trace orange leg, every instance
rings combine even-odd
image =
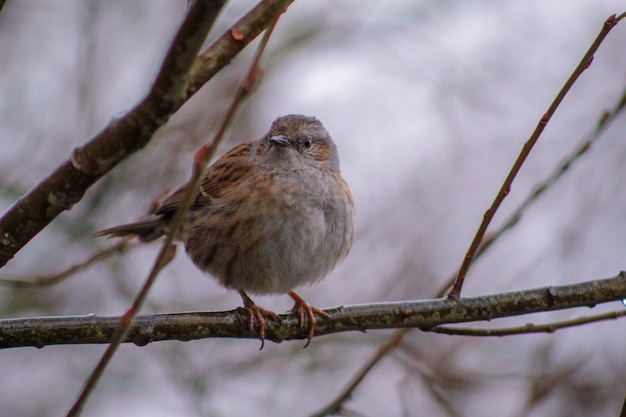
[[[259,338],[261,341],[261,349],[263,349],[265,337],[265,316],[275,321],[280,322],[280,318],[274,312],[262,308],[256,305],[246,293],[242,290],[238,290],[239,293],[243,301],[244,307],[248,314],[249,326],[251,330],[254,328],[254,321],[256,320],[259,326]]]
[[[297,294],[291,290],[288,294],[295,302],[294,306],[291,311],[297,315],[300,328],[304,328],[304,317],[305,311],[309,321],[309,326],[306,345],[304,347],[306,348],[309,344],[315,333],[315,322],[316,324],[315,314],[316,314],[326,320],[332,321],[332,318],[328,314],[317,308],[309,305]]]

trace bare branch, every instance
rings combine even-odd
[[[465,277],[489,225],[500,205],[511,189],[513,181],[549,121],[559,106],[565,96],[582,73],[591,65],[595,53],[608,34],[626,14],[618,16],[612,15],[606,20],[600,32],[579,63],[561,89],[545,113],[540,119],[535,129],[525,144],[491,205],[484,215],[481,223],[464,258],[449,296],[454,298],[460,296]]]
[[[553,171],[549,176],[535,186],[520,205],[516,208],[504,223],[499,228],[485,236],[472,261],[473,262],[481,256],[503,235],[517,225],[525,213],[537,200],[542,195],[552,187],[572,166],[575,162],[589,151],[594,143],[601,138],[602,134],[621,113],[626,107],[626,88],[624,88],[621,96],[617,102],[610,111],[603,112],[598,121],[594,129],[583,139],[581,143],[572,150]],[[453,275],[442,285],[441,290],[437,293],[437,297],[443,296],[450,287],[455,283],[456,276]]]
[[[142,302],[145,296],[142,291],[136,298],[132,306],[122,317],[118,319],[114,327],[110,343],[103,355],[83,386],[77,398],[66,415],[68,417],[75,417],[80,415],[84,405],[95,388],[106,367],[118,349],[122,340],[126,338],[133,321],[134,316],[137,309],[136,305]],[[147,280],[154,281],[160,272],[175,256],[176,247],[170,243],[164,245],[151,271]]]
[[[277,16],[268,28],[258,48],[248,73],[242,82],[230,107],[224,118],[222,125],[211,143],[201,146],[195,154],[192,175],[190,179],[180,207],[175,214],[161,249],[155,260],[152,270],[134,299],[133,303],[121,320],[119,327],[106,351],[88,378],[77,399],[68,413],[68,417],[79,415],[83,407],[107,366],[122,342],[127,337],[136,316],[141,309],[157,277],[165,266],[174,258],[175,250],[174,239],[181,227],[187,211],[191,203],[204,173],[205,169],[243,100],[247,97],[258,80],[260,72],[259,62],[278,19]]]
[[[153,112],[148,118],[154,123],[144,136],[147,142],[156,128],[166,122],[177,106],[186,100],[188,74],[195,58],[225,1],[207,2],[200,0],[189,3],[186,15],[172,42],[154,82],[151,90],[143,102],[154,108]],[[134,317],[143,304],[151,286],[160,272],[174,257],[175,247],[172,243],[177,227],[173,228],[164,241],[162,248],[144,285],[131,306],[118,322],[117,329],[113,335],[111,343],[86,381],[78,396],[67,413],[67,417],[74,417],[80,415],[84,406],[110,361],[119,347],[122,340],[126,338]],[[74,169],[97,178],[109,169],[103,170],[102,161],[103,155],[98,147],[97,138],[87,146],[75,150],[69,161]],[[178,212],[179,224],[182,216]],[[110,162],[106,161],[105,166],[109,166]],[[201,174],[193,172],[197,177]]]
[[[536,187],[502,227],[481,242],[482,236],[478,240],[479,246],[477,252],[469,259],[467,267],[476,259],[482,255],[507,231],[516,225],[527,208],[544,192],[562,176],[576,159],[583,155],[598,138],[604,130],[618,115],[626,105],[626,90],[624,90],[622,97],[610,112],[605,112],[599,121],[595,129],[579,148],[567,157],[563,163],[542,183]],[[343,408],[346,401],[350,399],[353,392],[372,369],[403,340],[404,336],[409,333],[411,329],[399,329],[388,340],[371,358],[366,361],[353,377],[351,381],[334,400],[314,416],[320,416],[330,414]],[[448,289],[457,281],[458,274],[450,277],[441,287],[435,297],[443,297]],[[626,16],[626,12],[615,18],[615,22],[609,24],[614,25]],[[601,42],[596,41],[592,46],[597,48]],[[392,347],[386,350],[386,346]]]
[[[545,180],[535,186],[533,190],[500,228],[486,236],[479,248],[473,260],[474,261],[484,254],[505,232],[513,228],[520,220],[528,208],[546,191],[563,176],[573,163],[586,153],[611,123],[621,112],[626,106],[626,88],[621,97],[610,111],[604,112],[593,130],[563,161]],[[393,333],[389,339],[354,375],[351,381],[337,397],[323,409],[312,415],[313,417],[329,415],[342,409],[344,403],[349,400],[353,392],[374,366],[396,347],[400,344],[404,337],[411,329],[401,329]],[[499,336],[498,331],[511,331],[511,334],[517,334],[514,329],[520,329],[522,333],[541,332],[550,332],[560,328],[569,327],[566,321],[544,325],[536,325],[532,324],[510,329],[463,329],[438,326],[428,330],[432,332],[459,335],[481,336],[473,332],[490,332],[484,336]],[[620,311],[597,316],[583,317],[572,321],[579,321],[575,325],[604,320],[613,319],[626,315],[626,311]],[[454,274],[448,279],[437,293],[436,297],[443,297],[448,289],[454,284],[456,278]],[[544,326],[548,328],[544,330]]]
[[[454,299],[446,298],[438,299],[336,307],[324,310],[332,317],[333,322],[321,322],[316,329],[316,336],[342,332],[395,328],[418,328],[426,330],[443,324],[493,320],[499,318],[580,307],[589,307],[626,298],[626,272],[620,272],[616,277],[569,285],[548,287],[468,298]],[[247,315],[237,310],[220,312],[199,312],[137,316],[125,341],[143,346],[150,342],[164,340],[191,340],[205,338],[243,338],[258,339],[258,334],[247,325]],[[121,317],[105,317],[91,315],[87,316],[28,318],[0,320],[0,348],[28,346],[42,347],[54,344],[76,344],[109,343],[119,326]],[[307,338],[307,329],[300,328],[296,317],[292,314],[282,314],[280,323],[267,322],[266,339],[278,342]]]
[[[281,14],[293,0],[274,0],[262,1],[196,59],[197,53],[225,0],[199,1],[196,6],[197,13],[191,14],[173,41],[150,92],[142,101],[126,114],[114,120],[102,131],[80,148],[75,149],[71,156],[52,173],[12,205],[0,218],[0,267],[4,265],[27,243],[62,212],[69,209],[80,200],[88,188],[127,157],[145,146],[150,140],[154,132],[203,85],[225,66],[248,44]],[[234,32],[244,36],[233,36]]]
[[[188,95],[192,95],[235,57],[241,50],[274,22],[287,8],[295,0],[265,0],[260,3],[237,22],[198,57],[191,71],[188,89]]]

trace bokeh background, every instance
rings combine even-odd
[[[317,307],[432,297],[457,268],[483,215],[526,139],[609,15],[624,12],[624,4],[609,0],[453,1],[297,0],[280,20],[263,61],[265,75],[257,91],[244,105],[218,154],[239,143],[260,137],[279,114],[302,113],[320,118],[339,146],[344,176],[351,186],[358,212],[358,231],[351,256],[320,284],[299,293]],[[145,93],[187,2],[160,0],[23,1],[6,3],[0,14],[0,209],[4,210],[117,115],[134,105]],[[618,416],[626,391],[626,334],[622,320],[559,331],[555,334],[476,339],[412,332],[398,349],[371,372],[346,406],[357,416]],[[122,346],[84,411],[89,416],[235,416],[239,415],[306,416],[328,403],[392,331],[377,331],[364,334],[343,334],[315,339],[305,351],[300,341],[260,346],[255,340],[210,340],[154,343],[145,347]],[[597,143],[469,272],[464,296],[610,277],[626,267],[626,117],[618,118]],[[114,242],[90,237],[95,230],[140,218],[154,199],[189,178],[194,149],[212,136],[253,54],[250,47],[197,94],[156,135],[148,147],[119,166],[89,191],[83,200],[29,243],[0,273],[6,279],[56,273]],[[596,125],[603,110],[614,106],[626,85],[626,22],[613,30],[549,124],[493,223],[496,227]],[[47,315],[122,314],[148,272],[159,247],[155,243],[111,258],[52,287],[20,289],[0,286],[0,315],[4,318]],[[0,416],[47,416],[64,414],[105,346],[50,346],[43,349],[23,348],[0,351]],[[197,270],[182,252],[158,279],[144,312],[232,309],[240,304],[240,298]],[[482,326],[540,323],[624,307],[613,305],[504,320]],[[255,4],[251,1],[232,0],[208,39],[213,39]],[[289,297],[255,297],[262,306],[284,312],[292,306]]]

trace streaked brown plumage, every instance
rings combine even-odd
[[[225,287],[238,290],[248,311],[251,325],[257,319],[260,329],[260,337],[264,337],[264,316],[276,318],[275,314],[255,305],[245,292],[257,294],[287,293],[295,300],[294,310],[303,326],[305,312],[310,322],[309,339],[314,335],[314,312],[326,318],[326,313],[308,305],[291,290],[300,285],[321,280],[348,254],[353,238],[354,205],[348,185],[341,176],[336,146],[320,122],[313,118],[300,115],[289,115],[277,119],[267,134],[259,140],[243,144],[229,151],[208,168],[184,220],[180,236],[190,257],[198,267],[216,277]],[[136,236],[147,242],[164,235],[174,214],[181,204],[186,189],[184,185],[163,201],[153,217],[140,222],[103,230],[97,235],[120,236]]]

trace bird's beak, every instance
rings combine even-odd
[[[280,146],[284,147],[288,145],[289,143],[287,139],[283,136],[281,135],[277,135],[275,136],[271,136],[269,140],[273,143]]]

